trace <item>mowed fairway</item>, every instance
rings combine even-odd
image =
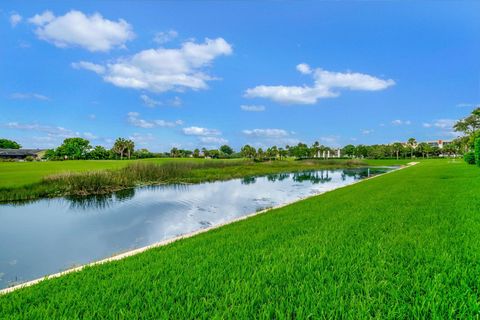
[[[29,319],[82,318],[161,319],[225,318],[240,319],[265,318],[359,318],[376,317],[381,319],[430,318],[477,318],[480,314],[479,288],[480,278],[480,169],[457,160],[429,160],[408,168],[306,200],[184,240],[119,261],[93,267],[14,292],[0,297],[0,317],[7,319],[24,318]]]

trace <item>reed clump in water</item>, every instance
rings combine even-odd
[[[126,167],[118,170],[111,170],[93,171],[78,173],[72,173],[70,172],[49,176],[43,179],[44,184],[49,185],[56,185],[63,194],[76,195],[99,194],[107,193],[146,184],[180,182],[188,177],[190,171],[196,169],[223,168],[229,166],[239,165],[239,162],[229,161],[220,161],[216,162],[204,162],[200,163],[178,162],[159,164],[144,162],[135,162],[130,164]]]

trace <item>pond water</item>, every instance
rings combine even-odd
[[[392,167],[309,171],[294,173],[284,173],[218,182],[189,185],[172,185],[137,188],[102,197],[63,198],[47,199],[21,204],[0,204],[0,289],[114,255],[123,252],[205,228],[227,222],[253,212],[291,202],[314,194],[318,194],[344,186],[374,174],[384,173],[395,168]]]

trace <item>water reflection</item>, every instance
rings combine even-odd
[[[0,288],[8,286],[17,281],[27,281],[71,267],[107,257],[120,252],[143,246],[184,234],[224,223],[253,212],[291,202],[314,194],[318,194],[344,186],[366,177],[390,170],[392,168],[374,169],[325,170],[275,174],[234,180],[190,185],[171,185],[151,186],[125,190],[112,194],[99,196],[47,199],[16,205],[0,205]]]
[[[133,198],[135,195],[135,189],[131,188],[132,189],[126,189],[115,192],[114,193],[97,195],[81,196],[68,196],[64,198],[69,201],[71,209],[81,209],[85,210],[90,209],[104,209],[108,208],[116,202],[126,201]]]
[[[364,168],[348,169],[344,169],[342,173],[342,179],[345,179],[344,180],[348,177],[358,179],[362,179],[371,177],[376,175],[385,173],[392,170],[396,168],[397,167],[374,167],[372,168]]]
[[[293,176],[293,180],[296,182],[303,182],[308,181],[314,184],[330,182],[332,179],[329,175],[329,171],[323,170],[321,171],[309,171],[297,173],[296,172]]]
[[[278,181],[282,181],[289,178],[290,176],[290,174],[288,173],[280,173],[276,174],[271,174],[267,175],[267,177],[268,181],[273,182]]]
[[[252,177],[246,177],[241,180],[241,182],[243,185],[247,185],[254,184],[256,181],[256,177],[250,176]]]

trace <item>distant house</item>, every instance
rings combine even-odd
[[[438,140],[436,141],[429,141],[425,142],[427,143],[432,147],[437,147],[441,149],[445,146],[453,143],[453,141]]]
[[[44,153],[45,151],[46,150],[36,149],[0,149],[0,159],[15,159],[22,160],[28,157],[29,156],[33,157],[35,159],[40,159]]]
[[[341,156],[341,150],[339,147],[338,149],[334,149],[321,152],[322,151],[317,151],[317,152],[314,156],[314,158],[340,158]]]

